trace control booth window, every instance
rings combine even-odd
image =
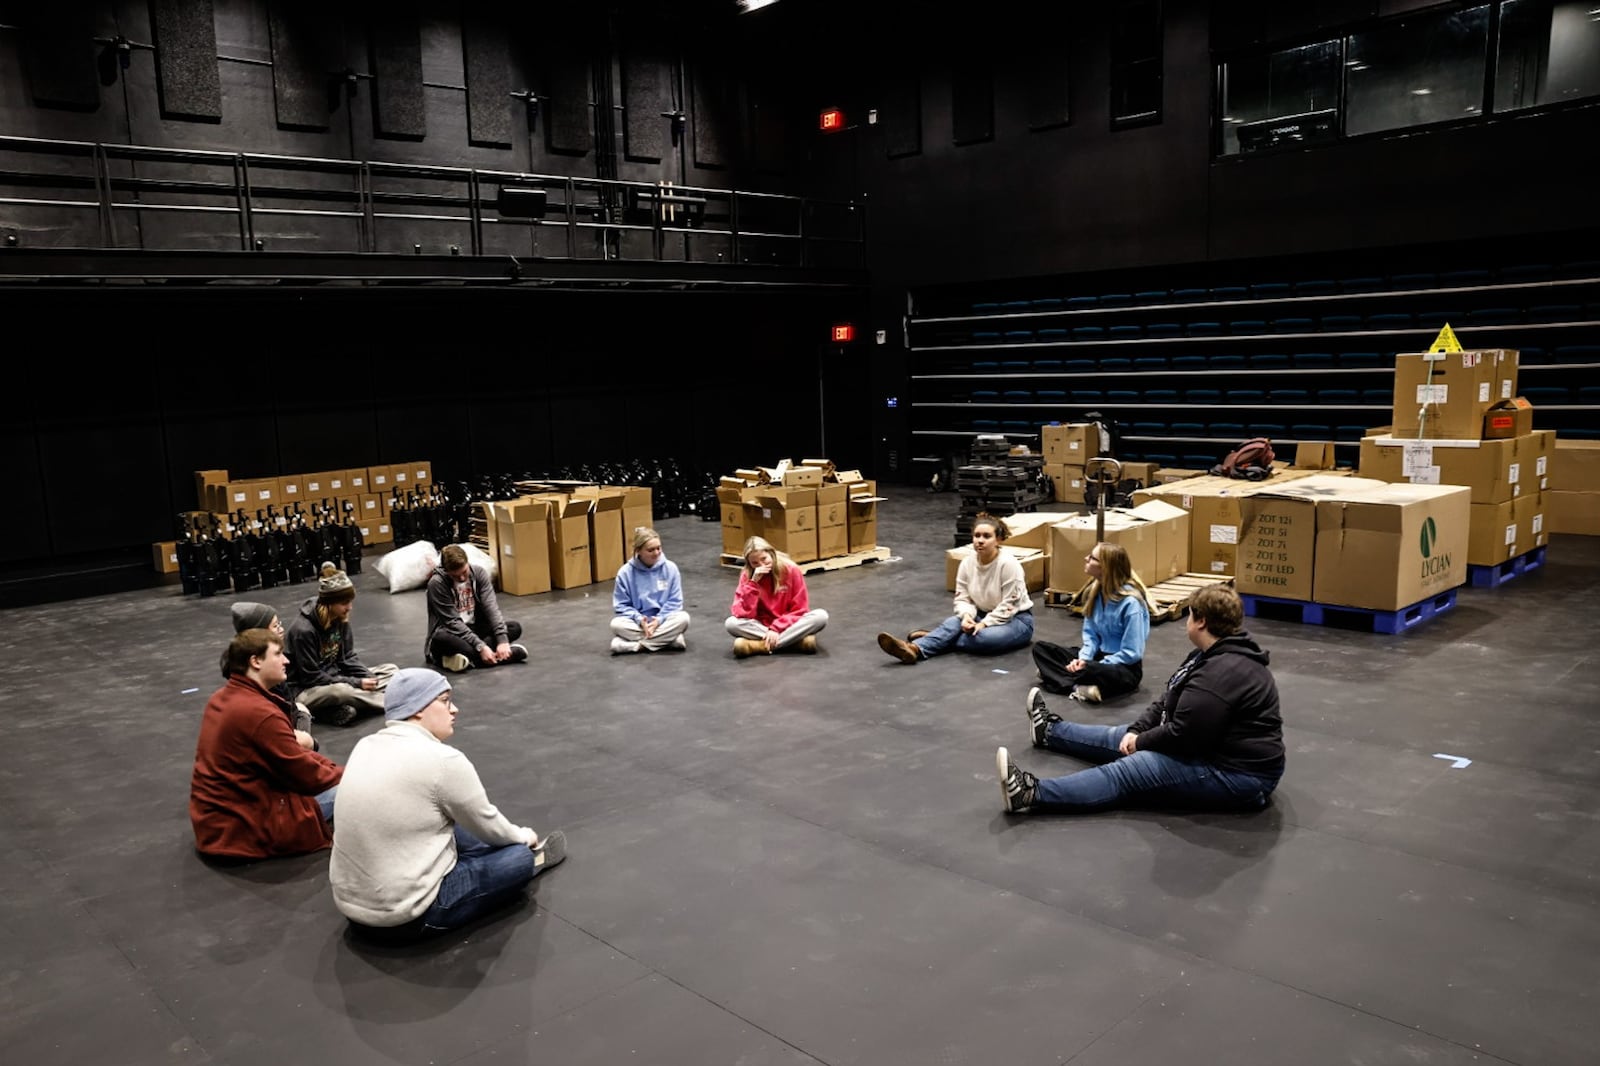
[[[1218,69],[1219,86],[1221,155],[1248,154],[1280,147],[1330,141],[1338,136],[1338,107],[1340,94],[1342,41],[1329,40],[1224,62]]]
[[[1349,36],[1346,43],[1346,83],[1345,134],[1352,136],[1481,116],[1484,103],[1490,7],[1483,5],[1413,16],[1385,23],[1371,30]]]
[[[1600,0],[1509,0],[1501,5],[1499,45],[1495,68],[1494,110],[1503,112],[1600,96]]]

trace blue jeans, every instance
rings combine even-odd
[[[338,786],[336,785],[316,795],[315,799],[319,806],[323,820],[331,826],[333,824],[335,801]]]
[[[1076,811],[1105,810],[1133,800],[1151,804],[1230,810],[1258,810],[1265,807],[1278,780],[1222,769],[1203,762],[1188,762],[1150,750],[1121,757],[1118,748],[1128,726],[1101,726],[1062,722],[1051,724],[1046,737],[1046,748],[1103,765],[1055,778],[1039,780],[1035,795],[1036,804]]]
[[[913,642],[920,650],[925,659],[952,650],[980,655],[996,655],[1029,645],[1033,639],[1034,621],[1031,611],[1022,611],[1003,623],[971,634],[962,631],[960,616],[951,616],[929,633]],[[980,612],[976,617],[981,622],[986,614]]]
[[[457,824],[454,834],[458,859],[456,865],[445,877],[434,901],[420,918],[421,932],[434,932],[457,928],[510,902],[535,875],[534,852],[524,844],[497,846],[484,843]]]

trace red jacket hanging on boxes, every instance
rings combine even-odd
[[[774,578],[771,572],[753,583],[742,571],[730,613],[736,618],[752,618],[773,631],[781,633],[810,610],[805,580],[798,566],[790,563],[784,567],[784,584],[782,588],[774,588]]]
[[[314,796],[340,783],[342,768],[327,758],[299,747],[291,722],[292,704],[287,712],[278,699],[245,676],[235,674],[211,696],[203,713],[191,784],[190,814],[198,851],[205,855],[251,859],[306,853],[328,847],[332,837]]]

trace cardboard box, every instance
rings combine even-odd
[[[1222,575],[1237,574],[1237,548],[1243,523],[1242,498],[1316,473],[1283,468],[1264,481],[1254,482],[1209,475],[1201,475],[1169,484],[1161,484],[1140,490],[1132,496],[1135,504],[1158,500],[1180,507],[1191,515],[1188,568],[1195,572]]]
[[[304,499],[303,478],[299,475],[279,477],[277,481],[278,504],[287,507]]]
[[[1121,463],[1122,478],[1137,480],[1143,485],[1149,485],[1153,483],[1156,475],[1160,468],[1159,464],[1154,462],[1138,462],[1126,461]]]
[[[498,564],[498,580],[501,591],[513,595],[530,595],[549,592],[551,588],[550,514],[552,505],[548,500],[525,497],[488,504],[491,548],[495,551]]]
[[[862,480],[850,484],[848,541],[850,552],[854,553],[873,548],[877,545],[878,504],[885,499],[876,494],[876,482],[872,480]]]
[[[1146,485],[1164,485],[1207,475],[1206,471],[1196,469],[1163,467],[1158,469],[1152,481]]]
[[[1082,465],[1100,451],[1099,428],[1093,423],[1082,424],[1052,425],[1042,426],[1040,432],[1042,449],[1046,464]]]
[[[1046,463],[1045,472],[1050,479],[1054,488],[1054,496],[1056,501],[1081,507],[1085,502],[1085,474],[1083,465],[1054,463]]]
[[[360,521],[362,513],[362,497],[357,495],[347,495],[334,497],[333,504],[338,521],[345,522],[347,512],[350,518]],[[345,506],[349,507],[348,513]]]
[[[357,497],[359,521],[363,524],[375,522],[382,517],[386,512],[384,500],[377,493],[365,493]]]
[[[590,583],[592,570],[590,559],[588,499],[560,493],[549,493],[533,497],[549,502],[548,543],[550,581],[554,588],[563,589],[578,587]]]
[[[368,546],[393,542],[393,533],[387,517],[381,517],[371,520],[363,520],[359,524],[363,545]]]
[[[1471,504],[1469,526],[1468,562],[1473,565],[1494,566],[1547,544],[1547,532],[1544,517],[1544,493],[1533,493],[1500,504]]]
[[[721,517],[722,550],[725,554],[740,555],[748,537],[746,519],[746,502],[752,499],[756,490],[752,487],[737,487],[723,484],[716,489]]]
[[[1295,458],[1291,468],[1318,471],[1332,470],[1336,466],[1335,445],[1331,442],[1317,442],[1303,441],[1297,444]]]
[[[367,469],[366,485],[364,491],[370,493],[387,495],[393,483],[392,476],[392,468],[388,466],[372,466]]]
[[[623,505],[620,515],[624,542],[630,552],[634,530],[642,527],[653,527],[653,495],[650,487],[634,486],[612,486],[622,494]]]
[[[237,481],[215,486],[212,491],[218,497],[212,501],[220,506],[212,506],[214,511],[236,512],[240,508],[245,509],[247,515],[253,517],[257,510],[279,503],[277,478]]]
[[[1353,497],[1318,501],[1313,600],[1319,603],[1388,611],[1401,609],[1429,599],[1458,586],[1466,581],[1470,510],[1470,491],[1460,486],[1388,484]]]
[[[199,509],[210,510],[211,494],[211,486],[219,484],[226,484],[229,480],[228,470],[198,470],[194,472],[196,492],[196,504]]]
[[[848,488],[841,484],[825,484],[817,487],[817,524],[818,558],[825,559],[844,555],[849,552],[848,529],[849,525]]]
[[[824,481],[824,469],[812,466],[789,467],[782,475],[781,484],[786,487],[816,487],[822,485]]]
[[[760,526],[760,535],[797,563],[818,559],[817,517],[817,491],[813,488],[769,486],[760,487],[745,505],[747,530],[758,521]]]
[[[1545,509],[1545,530],[1550,533],[1600,536],[1600,491],[1575,491],[1553,490],[1543,494]]]
[[[152,558],[155,571],[162,574],[179,572],[176,542],[168,542],[157,542],[152,545]]]
[[[1554,441],[1549,472],[1549,488],[1565,492],[1600,492],[1600,441],[1563,439]]]
[[[1518,352],[1514,350],[1480,350],[1455,353],[1400,354],[1396,356],[1393,416],[1393,435],[1398,438],[1444,439],[1480,439],[1485,415],[1492,406],[1517,394]]]
[[[344,471],[343,482],[343,492],[356,495],[369,491],[368,468],[353,468]]]
[[[1001,546],[1001,551],[1016,558],[1022,566],[1026,587],[1030,592],[1043,591],[1047,586],[1048,563],[1045,553],[1036,549],[1005,544]],[[946,575],[947,591],[955,592],[958,573],[961,562],[974,554],[974,549],[969,545],[946,550]]]
[[[1153,584],[1189,570],[1190,514],[1166,501],[1146,501],[1134,508],[1109,508],[1105,514],[1104,540],[1122,547],[1128,554],[1133,569],[1146,584]],[[1080,588],[1087,580],[1083,572],[1083,560],[1096,545],[1098,516],[1094,514],[1077,514],[1051,525],[1050,587],[1066,591]]]
[[[589,520],[590,562],[592,581],[599,582],[613,580],[631,552],[631,537],[624,543],[621,517],[625,496],[620,490],[598,487],[579,490],[574,496],[590,499]]]
[[[1009,532],[1003,546],[1034,549],[1049,555],[1052,542],[1050,532],[1052,526],[1072,516],[1072,513],[1052,512],[1016,513],[1002,518]]]
[[[1531,403],[1522,397],[1514,397],[1492,406],[1484,417],[1481,436],[1484,440],[1513,438],[1533,433],[1533,409]]]
[[[1240,500],[1241,523],[1237,553],[1236,589],[1240,592],[1303,601],[1312,600],[1315,555],[1317,506],[1319,500],[1340,498],[1382,487],[1386,482],[1323,473],[1292,480]]]
[[[391,489],[399,491],[403,493],[414,490],[415,486],[412,480],[412,473],[409,468],[409,464],[392,464],[389,469]]]
[[[1462,485],[1470,488],[1472,503],[1502,503],[1517,496],[1540,491],[1547,478],[1549,457],[1546,453],[1547,440],[1537,433],[1506,440],[1404,440],[1393,437],[1364,438],[1360,445],[1360,475],[1385,481],[1432,485]]]

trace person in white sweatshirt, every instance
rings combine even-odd
[[[532,829],[512,824],[492,805],[470,760],[447,744],[459,709],[453,702],[449,680],[430,669],[402,669],[395,674],[387,688],[384,729],[359,741],[348,760],[341,789],[335,801],[336,825],[329,876],[336,907],[358,928],[392,939],[412,939],[459,927],[513,900],[532,878],[564,860],[567,842],[559,830],[542,837]]]
[[[911,664],[950,651],[992,656],[1027,646],[1033,639],[1034,621],[1023,569],[1015,557],[999,551],[1008,532],[1003,522],[986,512],[975,517],[972,532],[973,554],[962,560],[958,569],[954,602],[955,614],[931,631],[915,631],[904,640],[886,632],[878,634],[877,641],[883,651],[904,663]]]

